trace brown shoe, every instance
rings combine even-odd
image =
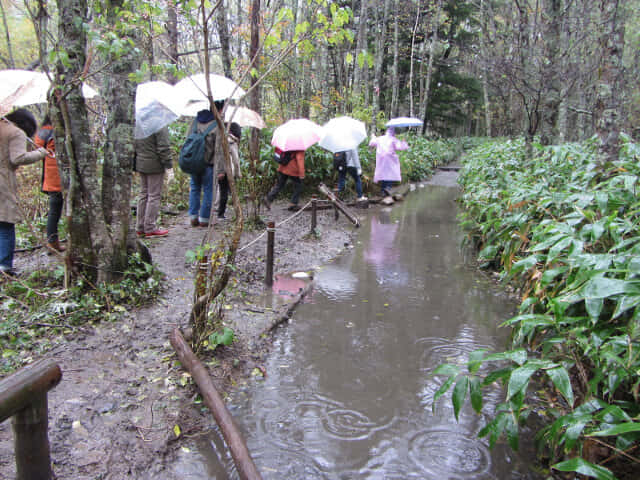
[[[300,210],[300,209],[299,205],[291,203],[288,207],[287,210],[292,211],[296,211]]]
[[[204,228],[208,227],[209,223],[208,225],[208,222],[199,222],[199,226],[202,227],[206,227]]]
[[[198,227],[200,224],[198,218],[192,218],[190,222],[192,227]]]
[[[46,246],[49,250],[57,252],[64,252],[67,248],[61,245],[60,246],[59,240],[55,240],[46,244]]]

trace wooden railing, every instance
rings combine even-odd
[[[58,384],[62,376],[60,368],[57,364],[49,360],[41,360],[20,370],[8,377],[0,381],[0,423],[13,416],[13,422],[15,453],[17,472],[17,480],[50,480],[52,476],[48,436],[48,421],[47,392]]]

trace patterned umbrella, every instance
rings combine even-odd
[[[323,135],[323,128],[315,123],[307,119],[293,119],[286,122],[274,130],[271,144],[275,147],[279,148],[284,151],[288,151],[305,150],[320,140]]]

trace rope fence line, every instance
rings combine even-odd
[[[277,224],[276,223],[276,228],[284,224],[299,215],[305,210],[307,206],[311,205],[311,201],[310,201],[302,207],[295,213],[290,216]],[[267,234],[268,229],[264,229],[266,230],[253,240],[247,244],[238,249],[237,253],[241,252],[249,247],[254,244]]]

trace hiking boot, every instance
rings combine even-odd
[[[287,210],[292,211],[296,211],[300,210],[300,208],[297,204],[293,204],[293,203],[288,206]]]
[[[202,227],[207,228],[209,225],[209,223],[207,222],[199,222],[199,226]]]
[[[193,227],[197,227],[201,224],[200,223],[198,219],[198,218],[192,218],[190,221],[191,226]]]
[[[59,240],[55,240],[46,244],[46,247],[50,250],[56,252],[63,252],[67,249],[64,246],[60,245]]]
[[[16,270],[12,268],[4,266],[0,266],[0,279],[1,279],[6,276],[11,277],[15,277],[17,274]]]
[[[271,210],[271,203],[267,196],[264,196],[262,200],[263,205],[264,205],[267,210]]]
[[[157,229],[153,231],[145,233],[145,237],[149,238],[150,237],[160,237],[167,236],[169,232],[167,229]]]

